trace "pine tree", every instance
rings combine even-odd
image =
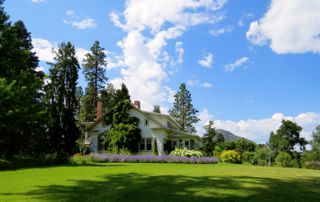
[[[61,43],[58,50],[54,52],[56,57],[54,57],[55,63],[51,64],[50,75],[51,82],[48,86],[48,91],[50,110],[50,138],[53,151],[57,152],[57,159],[60,161],[66,161],[68,156],[75,153],[76,141],[79,136],[79,130],[77,127],[75,118],[78,102],[76,95],[76,91],[78,75],[78,71],[80,67],[77,60],[74,46],[70,42],[66,43]]]
[[[174,97],[175,97],[175,100],[173,104],[173,108],[169,111],[170,115],[179,123],[181,127],[180,129],[185,132],[195,133],[197,132],[194,126],[192,125],[200,121],[200,119],[195,115],[199,112],[193,106],[192,101],[191,94],[186,88],[185,84],[183,83],[179,86],[179,90]]]
[[[100,42],[96,40],[90,49],[92,51],[86,55],[86,57],[83,62],[84,71],[85,78],[88,83],[85,93],[84,99],[82,107],[82,121],[92,121],[95,119],[97,102],[99,98],[98,97],[104,87],[105,83],[107,79],[105,75],[106,72],[104,68],[107,64],[106,59],[105,61],[106,56],[103,48],[100,47]]]
[[[30,34],[25,27],[23,21],[18,21],[12,25],[9,21],[9,17],[5,12],[3,6],[3,1],[0,0],[0,115],[0,153],[7,158],[11,158],[16,154],[36,154],[38,140],[43,138],[38,135],[43,135],[43,106],[41,102],[41,89],[43,81],[43,73],[34,71],[38,65],[38,59],[32,51],[32,46]]]

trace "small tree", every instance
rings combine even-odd
[[[178,122],[181,127],[180,129],[185,132],[195,133],[197,132],[194,126],[192,125],[200,121],[200,119],[195,115],[199,112],[194,107],[192,103],[191,93],[186,89],[186,85],[182,83],[179,88],[179,90],[175,95],[175,100],[173,104],[173,108],[169,111],[170,115]]]
[[[312,139],[311,141],[312,149],[317,152],[320,153],[320,125],[318,125],[315,130],[312,134]]]
[[[212,155],[216,145],[221,143],[224,142],[224,138],[222,134],[216,132],[215,128],[213,126],[213,120],[212,122],[210,119],[209,124],[207,127],[207,131],[202,138],[202,142],[203,146],[202,148],[203,152],[207,155]]]

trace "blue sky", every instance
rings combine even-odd
[[[71,41],[76,47],[80,61],[96,39],[107,51],[108,60],[107,73],[108,80],[118,86],[122,81],[127,84],[133,99],[141,100],[142,108],[149,111],[154,104],[160,104],[164,112],[171,108],[172,98],[180,83],[184,82],[192,93],[193,103],[199,111],[199,117],[203,120],[197,126],[199,133],[203,132],[202,127],[209,119],[213,119],[217,128],[222,128],[258,142],[265,142],[270,132],[279,126],[281,119],[291,119],[304,127],[303,136],[309,138],[314,126],[320,123],[320,96],[317,92],[320,86],[319,79],[320,25],[319,18],[320,2],[316,0],[303,1],[299,0],[228,0],[165,0],[161,1],[141,0],[122,1],[118,0],[95,0],[91,1],[79,0],[6,0],[5,9],[14,21],[22,19],[31,33],[35,50],[41,61],[39,66],[48,72],[46,62],[52,61],[51,48],[64,41]],[[85,86],[83,76],[80,75],[79,85]]]

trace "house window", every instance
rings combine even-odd
[[[148,151],[152,150],[152,139],[150,138],[146,138],[146,150]]]
[[[189,149],[189,140],[185,140],[185,148],[188,149]]]
[[[193,150],[195,149],[195,140],[191,139],[190,142],[190,149]]]
[[[174,150],[177,146],[177,141],[173,141],[173,148]]]
[[[151,151],[152,149],[152,138],[142,138],[140,141],[139,146],[139,150],[142,151]]]
[[[181,139],[180,138],[178,148],[183,148],[183,140]]]
[[[146,118],[145,122],[145,126],[149,125],[148,124],[148,120]]]

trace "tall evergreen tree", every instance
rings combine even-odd
[[[80,67],[77,60],[74,46],[70,42],[66,43],[61,43],[58,50],[54,52],[56,57],[54,57],[55,63],[51,64],[50,75],[51,82],[48,86],[48,92],[50,108],[50,138],[53,151],[57,152],[57,157],[59,161],[65,161],[67,156],[75,152],[76,141],[79,136],[79,130],[77,127],[75,118],[78,102],[76,95],[76,91],[78,75],[78,71]]]
[[[43,134],[43,124],[43,106],[41,103],[41,89],[43,81],[43,73],[34,71],[38,65],[38,59],[32,51],[32,46],[30,34],[25,27],[22,21],[17,21],[13,26],[9,21],[9,17],[5,12],[3,6],[3,1],[0,0],[0,153],[7,158],[11,158],[16,154],[35,154],[37,141],[42,138],[38,135]]]
[[[191,94],[186,88],[186,84],[182,83],[179,88],[179,90],[175,95],[175,100],[173,104],[173,108],[169,111],[170,115],[180,124],[181,128],[180,127],[181,130],[186,132],[195,133],[197,132],[194,126],[192,125],[200,121],[200,119],[195,115],[199,112],[193,106],[192,101]]]
[[[86,57],[83,62],[84,71],[85,78],[88,83],[87,87],[85,91],[85,96],[83,101],[82,114],[82,121],[92,121],[95,119],[97,102],[99,98],[97,97],[102,91],[107,80],[106,76],[106,72],[104,68],[107,65],[105,51],[104,53],[104,48],[100,47],[100,41],[95,41],[91,48],[90,47],[91,52],[86,54]]]

